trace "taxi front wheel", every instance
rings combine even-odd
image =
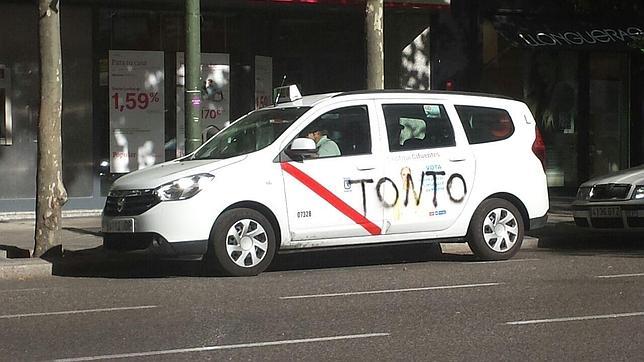
[[[273,258],[276,248],[276,238],[272,225],[265,216],[256,210],[245,208],[228,210],[220,216],[215,223],[210,235],[208,253],[206,260],[209,264],[227,275],[234,276],[249,276],[256,275],[266,270]]]
[[[524,227],[523,220],[519,211],[513,204],[506,200],[495,198],[484,200],[472,216],[467,236],[467,242],[477,258],[484,260],[505,260],[510,258],[517,253],[521,246],[524,235]]]

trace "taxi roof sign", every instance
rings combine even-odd
[[[291,85],[287,86],[278,87],[273,90],[273,100],[275,105],[281,103],[290,102],[301,99],[302,95],[296,85]]]

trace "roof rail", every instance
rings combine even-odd
[[[414,94],[437,95],[459,95],[472,96],[489,97],[500,98],[510,100],[517,100],[517,99],[507,96],[489,93],[473,92],[452,91],[434,90],[424,90],[402,89],[378,89],[374,90],[364,90],[343,92],[335,95],[333,97],[347,96],[349,95],[372,94],[397,93],[404,94]]]

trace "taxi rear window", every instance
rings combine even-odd
[[[470,144],[477,144],[497,141],[507,139],[513,134],[514,130],[513,122],[508,112],[503,109],[477,106],[461,105],[455,105],[456,110],[463,126],[467,137]]]

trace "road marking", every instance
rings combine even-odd
[[[67,288],[63,287],[40,287],[38,288],[30,288],[12,289],[8,289],[0,290],[0,294],[11,293],[28,292],[40,291],[43,292],[59,290],[64,290]]]
[[[516,325],[539,324],[544,323],[567,322],[572,321],[595,320],[599,319],[620,318],[627,317],[644,316],[644,312],[636,312],[632,313],[615,314],[601,315],[586,316],[576,317],[570,317],[549,319],[531,320],[508,322],[504,323],[507,325]]]
[[[633,274],[628,274],[610,275],[605,275],[595,276],[598,278],[614,278],[631,277],[635,277],[644,276],[644,273],[635,273]]]
[[[471,288],[479,287],[496,286],[503,283],[483,283],[481,284],[473,284],[459,285],[445,286],[425,287],[401,289],[378,290],[370,291],[349,292],[339,293],[319,294],[309,295],[289,296],[281,297],[278,299],[301,299],[310,298],[329,297],[348,296],[359,295],[380,294],[418,291],[441,290],[448,289]]]
[[[15,289],[10,289],[0,290],[0,293],[21,292],[38,291],[44,290],[61,289],[63,288],[59,288],[53,287],[55,288],[35,288]]]
[[[378,337],[385,337],[390,335],[390,333],[372,333],[368,334],[364,334],[346,335],[312,338],[274,341],[266,342],[249,343],[228,345],[223,345],[176,349],[152,351],[147,352],[129,353],[86,357],[58,359],[54,361],[64,362],[89,361],[107,359],[127,358],[164,355],[171,354],[198,352],[232,349],[247,348],[262,347],[282,345],[297,344],[319,342],[324,342],[341,340],[360,339]]]
[[[96,309],[80,310],[64,311],[54,312],[32,313],[24,314],[4,315],[0,315],[0,319],[6,319],[28,317],[59,315],[78,314],[107,312],[129,310],[135,310],[156,308],[159,306],[149,305],[147,306],[121,307],[111,308]]]

